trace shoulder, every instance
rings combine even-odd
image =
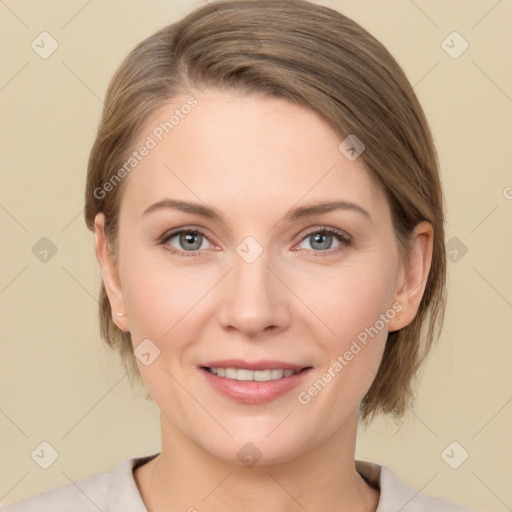
[[[101,473],[67,485],[43,492],[1,508],[0,512],[41,512],[46,511],[58,512],[62,511],[77,512],[98,512],[98,510],[109,510],[106,506],[106,502],[108,494],[108,473]]]
[[[377,486],[380,490],[380,497],[378,506],[376,512],[388,512],[398,510],[402,512],[430,512],[434,510],[437,512],[475,512],[474,509],[466,508],[447,500],[437,497],[427,495],[413,489],[404,482],[388,467],[370,462],[356,460],[356,467],[358,472],[372,485]]]
[[[6,506],[0,509],[0,512],[97,512],[103,510],[129,512],[147,512],[139,492],[133,476],[133,466],[146,462],[156,455],[147,457],[127,459],[118,464],[112,471],[93,475],[89,477],[54,489],[46,491]]]

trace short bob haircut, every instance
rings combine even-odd
[[[209,88],[284,99],[314,111],[329,124],[342,140],[352,133],[366,146],[361,156],[370,175],[385,193],[392,212],[393,227],[401,260],[407,262],[411,231],[423,220],[431,222],[434,232],[432,262],[425,289],[416,317],[410,324],[397,331],[389,333],[382,361],[375,379],[360,405],[360,418],[368,425],[378,412],[400,418],[414,400],[414,387],[420,367],[440,333],[446,306],[446,260],[444,240],[444,199],[440,181],[438,158],[428,123],[413,89],[399,65],[382,44],[358,24],[335,10],[301,0],[223,0],[198,8],[179,21],[164,27],[137,45],[123,61],[109,83],[102,116],[88,162],[84,214],[87,227],[93,232],[95,215],[103,211],[105,218],[105,231],[112,257],[117,261],[118,218],[123,191],[129,176],[105,194],[97,194],[131,156],[144,124],[157,109],[175,96]],[[120,353],[131,382],[142,382],[135,358],[129,332],[123,332],[115,324],[103,281],[99,301],[101,338]]]

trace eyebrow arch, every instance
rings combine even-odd
[[[336,210],[350,210],[358,212],[365,216],[373,223],[373,221],[367,210],[354,202],[344,201],[334,201],[315,204],[299,207],[287,212],[282,219],[285,221],[293,221],[319,214],[326,213]],[[142,215],[144,216],[154,211],[167,208],[174,209],[193,214],[224,223],[222,216],[215,208],[191,202],[167,198],[152,204],[146,208]]]
[[[284,217],[285,221],[294,220],[299,220],[299,219],[336,210],[352,210],[361,213],[371,221],[373,221],[369,212],[359,205],[349,201],[340,201],[325,202],[297,208],[288,212]]]

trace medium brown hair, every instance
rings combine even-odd
[[[145,123],[162,104],[182,94],[192,94],[194,89],[215,88],[281,98],[316,111],[343,139],[351,133],[364,143],[365,149],[361,156],[370,175],[385,193],[392,212],[393,227],[401,257],[405,262],[409,254],[411,232],[418,223],[425,220],[431,223],[434,231],[432,262],[425,289],[417,314],[411,323],[398,331],[389,333],[381,364],[375,379],[360,405],[361,418],[368,424],[378,412],[400,417],[414,398],[413,385],[421,364],[439,335],[443,322],[446,299],[446,261],[444,241],[444,207],[436,151],[427,121],[417,98],[402,69],[382,44],[358,24],[337,11],[302,0],[222,0],[197,9],[178,22],[165,27],[138,44],[122,62],[109,84],[98,132],[89,157],[85,198],[85,222],[92,232],[96,214],[104,212],[105,230],[112,254],[116,260],[120,202],[128,176],[105,194],[98,193],[125,163]],[[109,301],[102,281],[99,308],[101,335],[106,343],[120,352],[131,380],[141,381],[129,333],[121,331],[113,322]]]

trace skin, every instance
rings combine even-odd
[[[161,353],[148,367],[137,360],[144,383],[161,411],[162,454],[135,471],[136,482],[149,512],[168,510],[231,511],[278,511],[376,511],[380,492],[367,485],[355,470],[354,457],[359,404],[372,383],[382,357],[388,332],[407,326],[417,313],[431,262],[433,232],[430,223],[419,223],[413,234],[413,249],[407,265],[400,260],[385,195],[369,176],[361,157],[351,162],[337,149],[342,139],[315,113],[281,99],[208,90],[192,92],[199,104],[137,166],[128,177],[121,204],[119,232],[119,259],[116,265],[106,247],[103,213],[96,216],[96,252],[113,312],[126,312],[126,317],[114,317],[119,328],[130,332],[134,348],[149,337]],[[260,405],[238,403],[212,389],[198,367],[205,362],[236,357],[248,360],[274,359],[314,367],[304,384],[274,400]],[[397,300],[403,308],[308,404],[301,404],[296,397],[319,379],[365,328],[370,327]],[[351,210],[337,210],[287,222],[282,218],[293,207],[342,199],[356,203],[369,212],[371,219]],[[169,208],[142,215],[147,206],[167,197],[213,206],[224,216],[222,222]],[[201,230],[204,238],[192,239],[203,253],[192,257],[178,235],[159,245],[159,237],[177,227]],[[140,133],[140,142],[189,98],[189,93],[162,105]],[[249,235],[262,247],[263,253],[250,264],[237,254],[236,248]],[[236,453],[249,441],[261,452],[261,459],[251,468],[241,463]],[[327,249],[313,238],[324,227],[335,228],[353,238],[349,246],[327,234]],[[166,244],[186,254],[182,256],[166,251]]]

